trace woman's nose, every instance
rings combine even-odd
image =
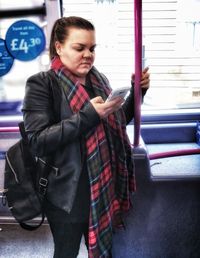
[[[92,56],[92,52],[88,49],[89,50],[85,50],[84,53],[84,57],[87,58],[91,58]]]

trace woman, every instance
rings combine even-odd
[[[120,98],[104,102],[111,91],[108,80],[93,66],[96,46],[94,26],[88,21],[79,17],[59,18],[55,23],[51,33],[50,49],[51,67],[50,71],[34,75],[27,80],[26,91],[23,108],[25,127],[33,153],[37,156],[43,158],[50,168],[46,195],[45,210],[54,240],[55,246],[54,258],[73,258],[78,256],[79,248],[82,235],[84,235],[90,258],[111,257],[112,235],[114,228],[122,225],[122,213],[130,208],[130,193],[134,191],[134,175],[130,144],[125,130],[127,125],[133,117],[133,88],[125,102]],[[141,85],[143,92],[147,90],[149,83],[149,75],[147,69],[143,71]]]

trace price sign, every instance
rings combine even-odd
[[[4,40],[0,38],[0,77],[8,73],[10,70],[13,64],[14,59],[13,58],[9,53],[6,47],[6,45]]]
[[[42,30],[39,26],[34,23],[27,20],[21,20],[12,24],[9,28],[6,34],[6,44],[9,51],[13,57],[19,60],[24,61],[29,61],[35,59],[45,48],[45,36]]]

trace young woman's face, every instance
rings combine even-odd
[[[59,55],[62,62],[73,74],[80,78],[85,78],[85,77],[92,67],[94,62],[95,56],[95,50],[96,44],[95,35],[95,31],[91,30],[87,30],[74,28],[70,28],[69,30],[69,34],[67,38],[62,45],[60,42],[56,42],[55,47],[56,45],[57,54]]]

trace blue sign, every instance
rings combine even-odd
[[[4,40],[0,38],[0,77],[8,73],[10,70],[13,64],[14,59],[13,58],[9,53],[6,47],[5,42]]]
[[[19,60],[24,61],[29,61],[35,59],[45,48],[45,36],[43,31],[39,26],[34,23],[27,20],[21,20],[14,23],[9,27],[7,32],[6,35],[6,44],[9,51],[13,57]]]

